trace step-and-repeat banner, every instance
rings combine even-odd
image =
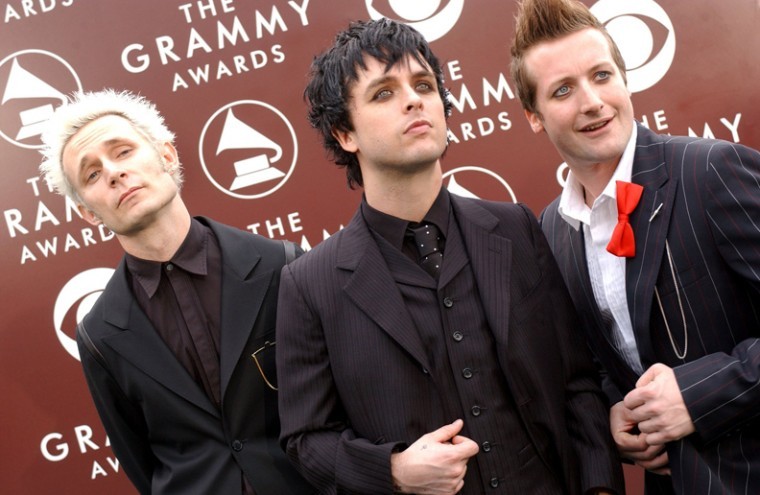
[[[443,63],[455,110],[450,120],[450,147],[443,161],[446,186],[455,193],[496,200],[525,202],[537,213],[558,194],[566,173],[547,137],[534,135],[525,120],[508,71],[515,2],[500,0],[8,0],[0,2],[0,254],[0,403],[0,491],[11,494],[134,493],[113,454],[86,389],[74,340],[74,327],[99,296],[122,253],[111,232],[85,224],[72,204],[50,191],[38,175],[40,131],[55,108],[73,91],[112,88],[133,90],[155,102],[178,137],[177,144],[187,177],[183,195],[193,214],[203,214],[266,237],[290,239],[309,249],[347,224],[361,196],[346,187],[344,172],[327,160],[316,133],[307,124],[302,96],[310,62],[350,20],[389,17],[412,25],[424,34]],[[715,137],[760,148],[760,3],[756,0],[585,0],[619,43],[627,64],[636,118],[658,132]],[[628,470],[634,493],[640,493],[640,473]],[[235,167],[240,161],[256,167]]]

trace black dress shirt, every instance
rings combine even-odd
[[[361,206],[361,211],[364,218],[371,229],[388,241],[391,245],[400,250],[411,259],[415,261],[419,258],[418,251],[412,240],[405,235],[407,227],[414,222],[397,218],[379,211],[369,205],[363,196]],[[424,217],[421,223],[433,223],[438,227],[443,238],[447,238],[450,204],[448,192],[442,188],[430,209]]]
[[[161,337],[183,366],[218,408],[221,402],[219,370],[221,283],[221,259],[220,248],[212,230],[193,218],[188,235],[171,260],[163,263],[145,260],[126,254],[126,261],[131,280],[132,290],[140,306],[153,324]]]

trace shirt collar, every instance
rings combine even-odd
[[[370,228],[379,234],[397,248],[402,249],[405,233],[407,228],[411,222],[382,212],[369,205],[366,201],[366,197],[363,195],[360,207],[362,215]],[[430,209],[425,215],[421,223],[434,223],[439,229],[443,237],[447,238],[448,223],[450,204],[450,199],[448,191],[442,186],[441,189]]]
[[[576,179],[573,173],[569,170],[566,182],[561,194],[558,211],[562,218],[577,231],[582,223],[590,224],[590,209],[585,202],[583,185]],[[630,182],[632,175],[633,162],[637,137],[637,126],[634,122],[629,140],[613,175],[600,196],[605,196],[616,201],[616,188],[615,184],[618,180]]]
[[[131,274],[143,288],[148,296],[152,298],[158,288],[161,276],[162,266],[171,263],[192,274],[205,276],[208,272],[208,244],[211,233],[210,229],[195,219],[192,219],[189,231],[185,239],[177,251],[169,261],[165,263],[141,259],[127,253],[125,257],[128,269]]]

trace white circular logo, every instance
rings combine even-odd
[[[443,183],[448,191],[459,196],[477,199],[486,199],[500,201],[508,201],[517,202],[516,196],[507,181],[494,172],[485,168],[474,166],[462,166],[443,173]]]
[[[589,9],[603,23],[620,50],[625,62],[629,90],[634,93],[645,90],[653,86],[663,78],[673,62],[676,46],[674,27],[667,13],[653,0],[600,0]]]
[[[439,39],[449,32],[457,22],[463,10],[464,0],[446,0],[443,6],[441,0],[366,0],[367,9],[371,19],[375,20],[386,17],[406,24],[420,32],[425,38],[429,42]],[[391,11],[394,15],[389,15]]]
[[[556,173],[556,179],[559,185],[564,188],[566,184],[569,171],[569,166],[564,162],[558,166]]]
[[[13,53],[0,61],[0,84],[4,84],[0,104],[0,136],[12,144],[26,149],[40,149],[42,145],[40,138],[44,125],[58,107],[67,101],[66,94],[82,90],[81,81],[71,65],[59,56],[44,50],[29,49]]]
[[[79,324],[92,307],[104,289],[114,272],[113,268],[95,268],[79,273],[66,283],[59,293],[55,303],[53,316],[55,329],[57,337],[64,349],[75,359],[80,360],[79,354],[75,339],[63,330],[64,326],[73,329]],[[70,321],[69,314],[74,309],[74,323],[64,325],[65,321]]]
[[[227,195],[242,199],[256,199],[272,194],[285,184],[295,169],[298,152],[298,146],[294,128],[281,111],[266,103],[253,100],[242,100],[227,104],[215,112],[204,125],[199,142],[199,155],[202,168],[211,183]]]

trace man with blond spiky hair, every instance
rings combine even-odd
[[[128,477],[141,494],[304,494],[312,491],[290,464],[277,444],[279,432],[274,357],[276,301],[280,270],[287,260],[283,244],[232,228],[203,217],[191,217],[181,197],[182,171],[172,133],[153,104],[128,92],[105,91],[79,94],[55,112],[43,134],[43,176],[58,192],[72,198],[86,222],[110,228],[126,253],[103,293],[77,329],[77,342],[86,380],[114,452]]]
[[[570,169],[562,194],[542,213],[542,226],[581,316],[586,337],[601,366],[609,402],[612,433],[621,455],[646,469],[647,494],[760,494],[760,281],[760,153],[744,146],[717,140],[658,135],[634,121],[623,60],[612,38],[585,5],[576,0],[523,0],[517,16],[511,70],[528,122],[534,132],[546,134]]]

